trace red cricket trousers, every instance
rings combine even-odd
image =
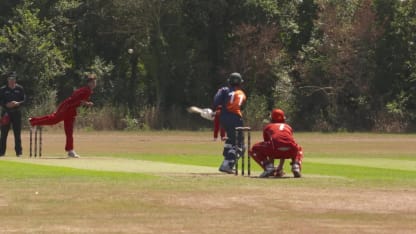
[[[76,114],[76,110],[74,109],[67,109],[63,107],[65,106],[60,106],[57,111],[49,115],[31,118],[30,122],[32,126],[41,125],[39,126],[46,125],[54,125],[62,121],[64,121],[64,128],[66,137],[66,141],[65,150],[68,151],[73,150],[73,131]]]
[[[277,147],[273,146],[276,145],[276,141],[274,144],[268,140],[267,142],[260,142],[255,144],[252,148],[250,152],[249,152],[253,159],[265,170],[266,170],[265,166],[270,162],[272,162],[276,159],[292,159],[292,161],[296,161],[300,164],[302,163],[303,155],[302,147],[296,143],[286,144],[277,144]]]
[[[219,115],[216,114],[216,115],[214,119],[214,132],[213,132],[215,140],[217,137],[218,139],[218,132],[220,132],[221,139],[222,138],[226,137],[225,136],[225,129],[221,127],[220,123],[220,119]]]

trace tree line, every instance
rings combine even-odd
[[[24,86],[28,96],[27,115],[48,111],[80,85],[85,72],[94,72],[100,77],[99,85],[94,94],[95,109],[80,113],[94,129],[197,129],[211,124],[186,113],[186,107],[193,105],[209,108],[216,90],[226,84],[226,77],[232,72],[240,72],[245,80],[243,88],[249,98],[244,112],[246,124],[259,129],[272,108],[279,107],[284,109],[292,125],[298,130],[311,131],[375,131],[398,132],[415,131],[416,123],[416,0],[211,0],[40,0],[1,0],[0,5],[0,72],[17,71],[19,83]]]

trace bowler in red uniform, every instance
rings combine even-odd
[[[87,106],[91,106],[94,104],[90,101],[90,97],[93,92],[93,90],[96,86],[96,78],[97,78],[95,74],[89,74],[86,78],[87,85],[78,89],[73,92],[71,96],[66,99],[61,103],[59,105],[57,109],[54,113],[45,116],[35,117],[29,118],[30,124],[33,126],[54,125],[64,120],[64,126],[66,137],[66,142],[65,149],[68,153],[68,156],[77,158],[80,156],[74,151],[73,140],[73,131],[75,119],[77,113],[76,109],[82,105]]]
[[[291,126],[285,123],[285,117],[284,112],[280,109],[274,109],[271,114],[271,122],[264,127],[263,132],[263,137],[264,141],[258,143],[253,146],[249,153],[250,153],[252,157],[265,171],[259,177],[264,177],[275,176],[280,177],[284,175],[283,168],[285,158],[286,159],[291,159],[292,171],[295,177],[301,177],[301,166],[303,158],[303,154],[302,147],[296,143]],[[279,159],[280,162],[276,169],[274,165],[274,159]]]

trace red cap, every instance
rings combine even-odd
[[[277,123],[284,123],[285,121],[285,116],[283,110],[279,109],[274,109],[273,111],[272,109],[271,117],[271,121]]]

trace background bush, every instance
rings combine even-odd
[[[186,113],[185,108],[192,105],[210,108],[215,91],[226,83],[226,77],[233,72],[240,72],[244,78],[244,89],[248,97],[246,120],[257,129],[261,124],[261,120],[272,108],[279,107],[285,110],[293,126],[298,130],[311,131],[414,131],[416,120],[416,7],[416,1],[356,0],[352,1],[330,0],[281,1],[277,0],[225,0],[209,1],[203,0],[137,1],[115,0],[111,1],[93,0],[86,1],[74,0],[44,1],[26,0],[1,0],[0,5],[0,73],[17,70],[18,80],[26,89],[29,99],[28,112],[36,112],[38,106],[50,92],[56,92],[56,104],[70,95],[73,90],[83,84],[83,76],[87,71],[99,74],[99,84],[92,97],[97,106],[86,112],[80,110],[80,126],[96,129],[194,129],[212,127],[210,123]]]

